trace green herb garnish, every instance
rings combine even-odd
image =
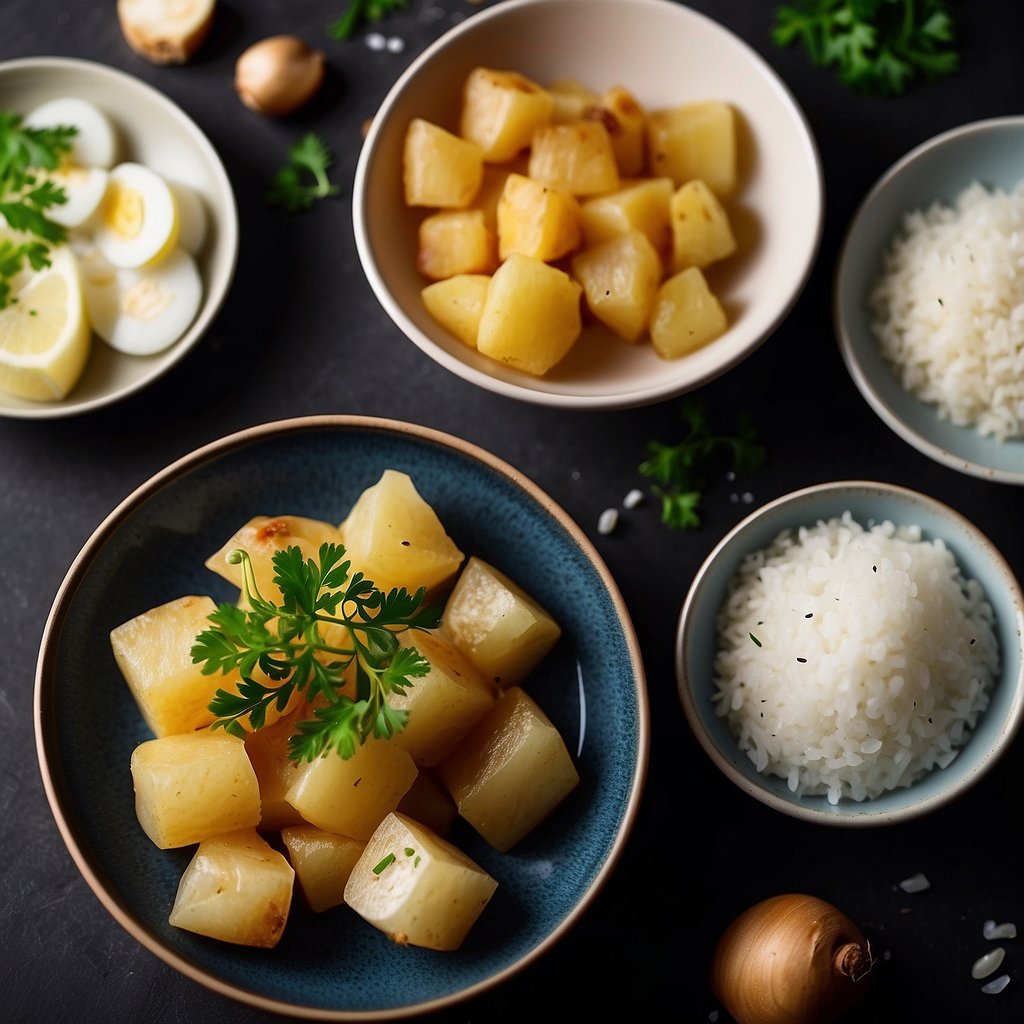
[[[947,0],[794,0],[776,8],[772,40],[780,47],[801,44],[816,66],[835,69],[841,81],[855,90],[896,97],[906,92],[917,77],[934,80],[953,73],[959,66],[959,56],[955,44],[955,27]]]
[[[288,151],[288,163],[277,171],[265,196],[268,205],[280,207],[291,213],[308,210],[316,201],[338,194],[340,188],[330,181],[328,172],[333,164],[333,157],[324,140],[315,133],[310,132],[303,135]]]
[[[328,34],[333,38],[340,41],[348,40],[360,25],[366,22],[376,23],[382,21],[397,10],[407,7],[407,0],[350,0],[348,6],[340,17],[328,27]]]
[[[722,454],[726,455],[733,472],[740,476],[753,474],[765,463],[766,451],[756,439],[756,433],[746,413],[740,413],[736,435],[714,433],[708,421],[702,401],[692,398],[683,401],[681,413],[688,426],[687,434],[677,443],[669,445],[656,441],[648,442],[648,458],[638,466],[640,474],[655,481],[651,492],[661,501],[661,519],[666,526],[678,529],[697,529],[701,526],[700,511],[708,472]]]
[[[378,864],[373,867],[372,870],[375,875],[379,875],[381,873],[397,859],[393,852],[389,852]]]
[[[304,558],[300,548],[292,546],[273,554],[274,582],[281,594],[280,605],[266,599],[258,591],[249,554],[241,548],[230,552],[229,562],[243,566],[243,591],[248,608],[223,602],[209,618],[213,626],[199,634],[190,652],[194,663],[201,664],[204,675],[238,669],[243,679],[237,693],[219,689],[209,707],[216,717],[212,726],[244,737],[243,718],[253,731],[262,728],[271,706],[282,712],[296,692],[317,703],[312,719],[297,722],[298,733],[289,739],[289,752],[294,761],[312,761],[334,750],[345,759],[370,737],[388,738],[405,727],[407,712],[392,708],[386,699],[389,694],[404,694],[412,678],[425,676],[430,664],[415,648],[400,646],[398,634],[409,629],[429,629],[439,625],[440,609],[424,605],[425,588],[411,595],[402,588],[384,593],[359,572],[351,573],[343,545],[322,544],[318,560]],[[323,629],[328,626],[342,627],[340,646],[325,639]],[[355,667],[355,698],[340,692]],[[270,686],[251,677],[257,667],[272,681]]]
[[[55,171],[71,148],[71,140],[77,132],[76,128],[65,126],[36,128],[23,126],[21,115],[0,112],[0,217],[10,228],[34,237],[21,241],[0,238],[0,310],[11,303],[11,281],[27,264],[36,272],[50,265],[49,246],[65,241],[66,229],[46,216],[48,210],[67,201],[66,192],[40,172]]]
[[[749,631],[748,635],[751,641],[759,648],[763,646],[759,638]]]

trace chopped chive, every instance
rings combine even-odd
[[[407,847],[403,851],[406,857],[413,856],[415,852],[415,848]]]
[[[378,875],[390,865],[396,858],[394,853],[388,853],[372,870],[375,875]]]
[[[752,632],[748,634],[753,643],[758,647],[763,647],[761,642]]]

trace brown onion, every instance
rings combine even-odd
[[[279,35],[264,39],[252,45],[241,54],[236,63],[235,86],[241,100],[247,107],[265,116],[278,117],[291,113],[309,101],[323,83],[325,72],[325,53],[321,50],[312,48],[296,36]]]
[[[743,912],[726,928],[716,947],[711,968],[711,988],[715,996],[738,1024],[833,1024],[861,999],[873,961],[869,944],[857,926],[845,914],[826,901],[803,894],[783,894],[766,899]]]

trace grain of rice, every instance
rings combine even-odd
[[[725,718],[733,735],[758,772],[784,779],[794,794],[823,795],[834,805],[842,798],[864,801],[892,789],[908,786],[930,770],[947,766],[957,755],[986,706],[1000,660],[993,613],[977,580],[965,579],[953,555],[941,540],[924,540],[920,528],[884,522],[862,527],[849,514],[779,534],[767,547],[746,556],[733,580],[717,622],[718,646],[714,664],[716,713]]]

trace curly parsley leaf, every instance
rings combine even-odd
[[[948,0],[794,0],[776,8],[772,39],[779,47],[802,46],[816,66],[834,69],[844,83],[857,91],[887,96],[897,96],[906,93],[917,79],[936,80],[959,69],[959,54],[956,43],[956,30]]]
[[[698,529],[701,525],[701,508],[709,470],[724,459],[736,476],[747,476],[759,471],[766,459],[766,449],[758,442],[756,432],[747,413],[740,414],[735,434],[715,433],[708,420],[704,403],[692,397],[681,405],[681,414],[686,424],[686,431],[682,439],[671,445],[653,439],[647,446],[647,457],[639,466],[639,474],[652,480],[652,492],[660,502],[662,523],[673,529]]]
[[[340,41],[348,40],[363,23],[377,23],[384,20],[395,11],[406,8],[408,0],[351,0],[341,16],[327,28],[328,34],[333,38]]]
[[[387,695],[400,694],[430,670],[429,662],[413,647],[400,645],[399,634],[410,629],[432,629],[439,624],[440,610],[424,604],[425,589],[410,594],[402,588],[383,593],[359,572],[351,574],[343,545],[323,544],[316,559],[304,557],[297,545],[274,553],[272,560],[280,603],[264,598],[257,587],[250,557],[242,548],[231,552],[231,561],[242,565],[245,606],[222,603],[209,617],[210,627],[196,636],[190,656],[206,675],[238,670],[243,679],[236,693],[220,688],[209,706],[216,718],[212,726],[240,736],[245,734],[244,720],[253,731],[263,727],[270,708],[283,712],[296,693],[316,704],[312,719],[299,722],[288,746],[294,761],[311,761],[334,750],[345,759],[370,737],[389,738],[405,726],[407,715],[389,705]],[[342,692],[354,678],[354,696]],[[253,677],[258,668],[267,681]]]
[[[333,164],[333,156],[323,139],[315,133],[308,132],[289,148],[287,163],[276,172],[265,195],[265,200],[269,205],[282,208],[291,214],[308,210],[318,201],[338,194],[340,188],[330,180],[329,172]]]

